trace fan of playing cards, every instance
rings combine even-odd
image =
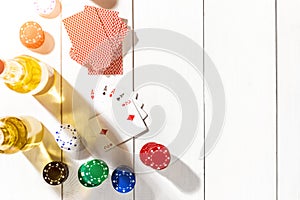
[[[122,42],[124,39],[128,31],[127,24],[118,17],[118,12],[116,11],[108,10],[91,6],[85,6],[84,10],[69,17],[63,20],[64,25],[71,41],[72,46],[70,50],[70,57],[81,65],[87,67],[89,75],[95,75],[99,74],[108,75],[116,75],[123,74]]]

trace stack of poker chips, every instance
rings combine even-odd
[[[69,171],[67,165],[61,162],[55,161],[49,163],[44,167],[43,172],[43,177],[46,182],[51,185],[56,186],[54,185],[59,185],[66,181],[68,177],[69,173]]]
[[[45,36],[44,31],[43,31],[41,26],[36,22],[32,21],[28,21],[21,26],[19,34],[20,40],[22,44],[26,47],[31,49],[35,49],[40,47],[44,44],[45,38]]]
[[[111,178],[113,188],[118,192],[122,193],[126,193],[130,192],[134,188],[136,180],[135,177],[135,175],[130,167],[122,165],[122,166],[117,167],[113,172]]]
[[[142,147],[140,151],[140,159],[145,165],[150,167],[156,170],[160,170],[164,169],[169,165],[171,158],[171,156],[169,150],[164,145],[155,143],[153,142],[149,142]]]
[[[104,161],[97,159],[93,159],[95,160],[91,160],[81,165],[78,171],[78,178],[81,184],[86,187],[94,187],[98,186],[105,181],[108,177],[109,173],[109,169],[107,165]]]
[[[62,124],[60,127],[59,131],[56,131],[55,135],[55,139],[59,147],[63,150],[69,152],[75,152],[80,150],[81,146],[80,137],[77,131],[72,125],[68,124]]]

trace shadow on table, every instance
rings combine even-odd
[[[153,184],[153,180],[150,179],[150,178],[146,180],[140,176],[138,176],[136,190],[136,199],[148,200],[152,200],[156,199],[156,193],[159,193],[159,191],[154,192],[152,188],[151,189],[150,184]],[[160,191],[164,191],[161,189],[160,187]]]
[[[60,161],[61,159],[61,151],[56,142],[53,136],[45,126],[44,129],[44,136],[40,145],[30,150],[23,152],[23,153],[27,159],[31,162],[38,171],[42,171],[43,167],[48,163],[52,161]]]
[[[170,165],[166,168],[162,170],[157,170],[156,172],[166,178],[171,182],[182,192],[186,193],[190,193],[197,192],[200,188],[200,179],[198,175],[187,165],[181,160],[177,156],[171,155],[171,161]],[[164,111],[159,107],[161,106],[153,106],[149,114],[150,115],[152,120],[150,124],[148,125],[149,129],[149,131],[147,134],[153,135],[159,133],[159,132],[162,126],[163,127],[165,122],[160,119],[166,119]],[[152,168],[149,167],[147,172],[145,173],[154,172]],[[139,155],[136,155],[136,160],[140,160]],[[144,168],[146,166],[145,165],[141,163]],[[143,169],[146,170],[146,168]]]
[[[49,33],[45,31],[44,34],[45,32],[45,40],[41,47],[34,49],[29,49],[32,51],[36,53],[45,54],[49,54],[54,49],[55,45],[55,41],[52,35]]]
[[[138,175],[138,181],[140,182],[144,181],[143,185],[139,184],[139,190],[138,195],[141,196],[144,192],[148,192],[152,189],[153,191],[160,190],[163,196],[168,196],[168,194],[163,192],[160,188],[164,185],[159,184],[160,180],[159,176],[155,178],[155,175],[159,174],[161,177],[166,179],[179,189],[179,191],[185,194],[195,193],[199,191],[201,186],[200,177],[189,167],[185,163],[173,156],[170,158],[177,161],[172,163],[166,168],[162,170],[154,170],[149,167],[147,172],[146,167],[144,172],[140,172]],[[156,191],[154,195],[155,196],[157,195]],[[165,190],[168,191],[170,190]],[[151,198],[154,199],[156,198]]]
[[[54,118],[58,121],[61,121],[61,77],[58,72],[54,69],[54,74],[49,80],[47,85],[45,89],[39,93],[35,95],[34,96],[34,97],[42,106],[48,110],[48,112],[52,114]]]
[[[68,165],[70,173],[69,177],[63,185],[63,192],[67,199],[70,195],[73,199],[88,199],[93,197],[94,195],[99,196],[103,196],[104,199],[110,199],[111,195],[116,195],[117,199],[128,199],[126,195],[121,195],[112,188],[110,180],[106,180],[104,184],[95,188],[86,188],[79,183],[77,174],[80,166],[89,159],[100,159],[112,164],[108,166],[113,170],[115,166],[122,165],[126,165],[131,166],[132,162],[132,158],[130,158],[128,152],[126,153],[127,148],[119,148],[124,150],[125,154],[119,152],[116,147],[115,150],[109,151],[103,155],[102,152],[91,155],[87,149],[83,148],[78,152],[73,153],[63,152],[62,154],[56,143],[52,134],[48,132],[48,136],[45,137],[45,143],[50,142],[50,144],[55,145],[58,149],[53,150],[53,146],[40,145],[43,150],[38,149],[32,152],[26,152],[25,155],[40,172],[46,163],[47,165],[47,160],[56,159],[60,160],[60,155],[62,155],[63,161]],[[60,122],[72,124],[78,131],[81,137],[82,141],[85,141],[85,134],[91,134],[85,129],[88,124],[87,121],[90,117],[90,111],[94,109],[93,105],[87,100],[56,71],[54,71],[54,75],[48,87],[40,93],[34,96],[37,101],[52,114],[57,121]],[[44,154],[47,159],[42,162],[36,162],[41,155],[42,159]],[[74,96],[79,104],[79,106],[74,107],[73,102]],[[49,156],[56,152],[59,153],[58,157],[53,157]],[[76,112],[76,116],[74,116],[74,112]],[[101,191],[101,195],[97,192]]]
[[[74,88],[56,71],[55,71],[52,85],[44,91],[34,96],[39,103],[44,107],[54,116],[57,121],[65,123],[71,124],[77,129],[82,141],[82,147],[79,152],[63,152],[63,160],[66,160],[68,165],[71,169],[75,170],[74,178],[78,183],[76,171],[80,166],[85,159],[95,157],[93,158],[101,159],[108,163],[110,167],[114,167],[120,165],[126,165],[131,166],[132,160],[126,152],[128,150],[125,145],[121,148],[114,148],[114,150],[109,151],[105,152],[100,150],[100,146],[98,146],[99,150],[97,150],[92,156],[90,153],[85,147],[90,147],[97,148],[97,144],[89,144],[85,137],[96,137],[98,133],[93,133],[88,130],[89,122],[88,120],[91,116],[91,112],[95,109],[88,100],[82,97],[82,95]],[[77,106],[74,106],[73,103],[74,98],[76,98]],[[93,78],[97,79],[97,76],[92,76]],[[119,138],[116,134],[114,137]],[[122,149],[122,151],[118,151],[118,149]],[[72,175],[69,179],[72,180]],[[60,152],[59,148],[57,151]],[[73,114],[76,112],[76,115]],[[53,140],[55,144],[56,142]]]
[[[165,169],[157,172],[166,178],[174,184],[181,191],[185,193],[190,193],[197,192],[200,188],[201,184],[200,183],[200,179],[197,174],[194,173],[192,169],[179,159],[172,155],[172,159],[176,160],[175,162],[170,165]]]
[[[97,159],[104,159],[100,157],[96,157],[93,155],[89,154],[89,156],[86,160],[82,160],[74,159],[67,154],[66,153],[64,161],[69,167],[69,177],[65,183],[63,188],[64,194],[64,198],[69,199],[75,200],[90,199],[113,199],[124,200],[133,199],[133,192],[127,193],[128,194],[123,194],[116,192],[112,186],[111,179],[111,175],[99,186],[91,188],[85,187],[78,181],[78,170],[82,164],[88,160]],[[125,164],[130,166],[131,160],[121,155],[113,155],[111,159],[115,162],[120,162],[116,164],[119,165]],[[110,175],[114,169],[114,167],[109,166]],[[83,151],[78,154],[84,153]],[[140,182],[136,184],[141,184]],[[80,155],[77,156],[81,157]]]
[[[61,159],[61,151],[56,142],[53,136],[45,126],[44,129],[44,136],[42,141],[40,145],[30,150],[23,152],[23,155],[27,158],[29,162],[33,165],[40,175],[41,179],[41,183],[43,180],[42,173],[45,165],[52,161],[60,161]],[[56,191],[59,196],[60,193],[60,187],[58,186],[53,186],[54,190]]]

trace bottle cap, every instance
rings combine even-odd
[[[21,42],[25,47],[34,49],[39,47],[44,43],[45,37],[44,31],[43,31],[41,26],[37,23],[32,21],[28,21],[21,26],[20,31],[20,40]]]
[[[0,74],[4,71],[5,65],[3,61],[1,59],[0,61]]]
[[[111,178],[112,184],[115,190],[121,193],[127,193],[131,191],[134,187],[136,182],[135,175],[130,167],[126,166],[118,166],[113,172]]]
[[[51,185],[58,185],[62,183],[68,178],[69,172],[67,165],[61,162],[54,161],[49,163],[44,167],[43,172],[43,177],[46,182]]]
[[[81,165],[78,171],[78,178],[81,184],[85,186],[86,187],[94,187],[98,186],[104,181],[108,178],[109,170],[108,166],[107,165],[104,161],[96,159],[92,160],[91,160]]]

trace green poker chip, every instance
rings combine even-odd
[[[78,171],[78,178],[81,184],[85,186],[86,187],[94,187],[98,186],[108,178],[109,170],[108,166],[107,165],[104,161],[97,159],[93,159],[95,160],[91,160],[81,165]]]

